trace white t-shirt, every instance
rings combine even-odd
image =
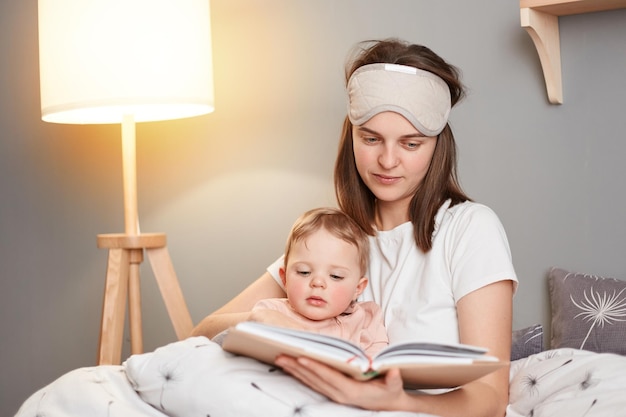
[[[448,200],[439,210],[436,216],[432,249],[426,254],[416,247],[412,223],[408,222],[388,231],[378,231],[375,236],[370,236],[370,259],[367,275],[370,281],[359,301],[373,301],[381,306],[390,344],[413,340],[425,340],[444,343],[459,343],[456,302],[472,291],[501,280],[513,280],[517,287],[517,279],[512,263],[510,250],[504,229],[496,214],[486,206],[472,202],[459,203],[450,209]],[[283,262],[282,256],[267,269],[282,287],[278,271]]]

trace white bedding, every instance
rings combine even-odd
[[[613,417],[626,416],[626,356],[606,353],[596,353],[588,351],[566,348],[561,348],[542,352],[514,362],[511,367],[510,404],[507,410],[506,417]]]
[[[375,412],[335,404],[304,386],[274,367],[246,358],[223,352],[219,345],[203,337],[196,337],[167,345],[153,352],[133,356],[120,366],[104,366],[81,368],[66,374],[29,397],[15,417],[204,417],[243,416],[276,417],[285,416],[390,417],[419,416],[413,413]],[[533,416],[570,417],[618,416],[626,413],[626,357],[612,354],[600,354],[570,349],[561,349],[545,352],[513,362],[511,369],[511,402],[507,411],[507,417]]]

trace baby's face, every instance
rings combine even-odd
[[[346,310],[350,304],[363,290],[367,282],[365,278],[361,276],[358,251],[355,246],[334,236],[324,229],[320,229],[302,240],[295,243],[291,249],[288,265],[285,270],[285,284],[287,295],[292,306],[297,312],[312,320],[322,320],[338,316]]]

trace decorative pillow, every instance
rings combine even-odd
[[[550,300],[552,311],[552,325],[551,348],[567,347],[598,352],[608,352],[626,355],[626,281],[593,275],[572,272],[557,268],[552,268],[548,276]]]
[[[512,361],[524,358],[543,351],[543,326],[540,324],[536,324],[528,327],[513,331],[512,336],[511,356],[510,360]]]

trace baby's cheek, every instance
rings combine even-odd
[[[335,304],[344,304],[348,305],[355,297],[355,293],[354,289],[343,286],[337,286],[332,292],[331,297]]]
[[[302,298],[304,293],[304,289],[302,285],[287,285],[286,289],[287,297],[291,300],[296,300]]]

